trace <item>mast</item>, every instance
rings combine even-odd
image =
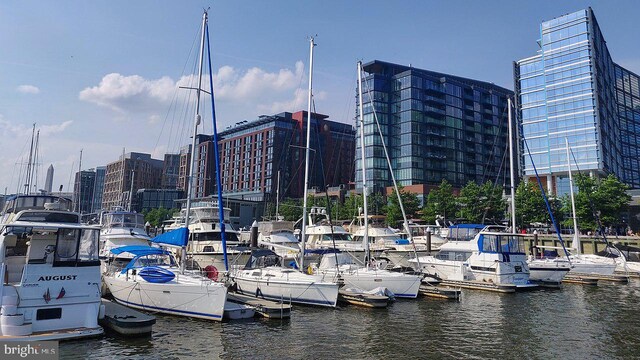
[[[308,94],[307,126],[305,157],[305,173],[303,195],[303,209],[302,222],[301,235],[300,270],[304,272],[304,260],[306,236],[307,214],[307,207],[308,203],[307,196],[307,191],[309,184],[309,170],[310,148],[311,126],[311,116],[312,94],[313,64],[314,37],[309,38],[310,45],[309,79]]]
[[[575,203],[574,193],[573,188],[573,181],[571,168],[570,153],[568,141],[568,137],[565,137],[567,163],[569,175],[569,184],[572,212],[574,230],[574,234],[572,243],[572,247],[575,251],[578,256],[580,253],[580,243],[578,230],[579,231],[577,223]]]
[[[224,217],[224,210],[222,194],[222,185],[220,167],[220,160],[218,144],[218,137],[215,106],[213,81],[210,46],[209,42],[208,23],[206,17],[207,13],[205,10],[205,29],[207,46],[210,89],[212,111],[213,133],[214,150],[216,171],[215,170],[216,178],[216,182],[218,201],[219,220],[221,233],[221,238],[223,253],[223,257],[226,271],[229,271],[227,251],[227,244]]]
[[[357,65],[358,77],[358,94],[359,104],[360,138],[362,174],[363,192],[364,237],[363,237],[365,252],[365,263],[369,263],[370,253],[368,235],[368,212],[367,189],[366,177],[365,154],[364,129],[363,104],[362,95],[362,80],[361,76],[362,68],[362,62],[358,61]]]
[[[136,164],[136,160],[135,162],[132,155],[131,164],[131,178],[129,194],[129,198],[128,211],[131,212],[132,210],[132,203],[134,184],[135,170]]]
[[[512,103],[511,98],[507,98],[508,106],[508,127],[509,145],[510,167],[510,181],[511,199],[510,197],[511,205],[511,212],[512,232],[516,234],[516,223],[515,190],[515,178],[514,155],[514,144],[512,116]]]
[[[30,191],[30,184],[32,168],[33,152],[35,132],[35,124],[36,126],[35,122],[33,125],[30,149],[29,157],[26,171],[25,184],[25,195],[29,195]]]
[[[30,180],[30,184],[34,184],[33,185],[35,191],[33,192],[37,193],[38,187],[37,188],[38,175],[39,153],[39,137],[40,131],[39,129],[36,133],[36,138],[34,150],[34,157],[32,173],[31,175],[32,179]]]
[[[275,213],[276,221],[278,221],[279,211],[279,200],[280,182],[280,170],[278,170],[277,174],[277,178],[276,197],[276,208]]]
[[[200,98],[202,79],[203,62],[205,38],[205,28],[207,20],[207,12],[205,11],[202,18],[202,27],[200,47],[200,53],[198,71],[198,85],[196,89],[196,113],[193,130],[191,153],[191,164],[189,172],[187,191],[187,197],[185,219],[184,227],[188,229],[190,221],[191,199],[192,195],[196,161],[196,141],[198,126],[201,120],[200,109]],[[181,271],[183,274],[186,260],[186,246],[182,246],[181,257]]]
[[[82,196],[81,198],[82,192],[82,170],[81,172],[82,164],[82,155],[83,151],[81,148],[80,153],[79,163],[78,172],[78,196],[77,200],[78,208],[78,213],[82,214],[81,202]]]

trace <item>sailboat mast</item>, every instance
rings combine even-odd
[[[82,157],[83,151],[81,148],[80,153],[79,161],[78,174],[78,198],[77,196],[78,213],[82,214],[81,202],[82,196],[82,169],[81,171],[82,165]]]
[[[202,79],[203,62],[205,39],[205,28],[207,20],[207,13],[205,10],[202,20],[202,27],[200,47],[200,53],[198,71],[198,85],[196,89],[196,113],[193,130],[191,153],[191,157],[187,190],[187,197],[185,219],[184,227],[188,229],[190,221],[191,198],[192,196],[195,168],[197,163],[196,154],[196,141],[198,126],[201,120],[200,109],[200,98]],[[186,246],[182,246],[181,257],[181,271],[184,272],[184,270],[186,259]]]
[[[279,201],[280,183],[280,170],[278,170],[277,174],[277,178],[276,197],[276,204],[275,215],[276,221],[278,220],[279,212]]]
[[[568,142],[568,138],[565,137],[566,150],[567,162],[569,177],[569,184],[572,212],[574,230],[574,234],[572,244],[572,248],[575,250],[576,254],[580,254],[580,250],[579,237],[576,213],[575,202],[573,187],[573,182],[571,166],[570,155],[570,151]]]
[[[516,223],[515,190],[515,182],[514,149],[514,136],[513,132],[512,111],[512,103],[511,98],[507,98],[508,108],[508,129],[509,145],[510,167],[510,181],[511,199],[510,197],[511,205],[511,216],[512,230],[514,233],[517,231],[516,227]]]
[[[358,88],[359,110],[360,132],[361,162],[362,173],[363,193],[364,236],[363,237],[365,252],[365,262],[369,262],[370,253],[368,237],[368,212],[367,189],[366,175],[365,156],[364,127],[363,107],[362,90],[362,79],[361,75],[362,71],[362,62],[358,61],[357,65],[358,79]]]
[[[27,167],[25,181],[25,194],[28,195],[30,194],[30,184],[32,168],[33,152],[35,132],[35,124],[36,126],[35,122],[33,125],[30,149],[29,157]]]
[[[301,236],[300,269],[304,272],[304,259],[306,236],[307,214],[307,207],[308,203],[307,196],[307,191],[309,184],[309,173],[310,151],[311,123],[312,88],[313,70],[313,52],[315,44],[314,41],[314,37],[310,37],[310,51],[309,74],[308,100],[307,119],[306,149],[305,150],[305,173],[303,195],[303,210],[302,221]]]

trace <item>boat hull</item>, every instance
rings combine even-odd
[[[570,266],[568,262],[540,261],[538,260],[528,261],[530,273],[530,280],[535,283],[559,285],[570,270]]]
[[[205,281],[200,284],[151,283],[143,281],[128,280],[117,277],[105,277],[105,281],[112,295],[117,302],[130,307],[143,310],[159,312],[167,314],[219,321],[223,319],[227,290],[226,286],[222,283],[210,282]]]
[[[303,274],[293,270],[283,272],[260,269],[254,269],[250,270],[241,270],[233,276],[238,293],[257,297],[279,301],[296,303],[300,304],[332,307],[336,307],[338,296],[338,284],[330,282],[323,282],[322,278]],[[301,274],[309,278],[306,280],[297,279]]]
[[[418,294],[422,279],[421,276],[390,272],[385,270],[354,269],[350,270],[344,270],[339,272],[346,288],[354,287],[366,291],[370,291],[376,288],[382,287],[387,289],[393,293],[396,298],[416,298]],[[336,270],[326,270],[326,277],[335,277]]]

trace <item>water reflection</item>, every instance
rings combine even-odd
[[[159,316],[152,337],[137,339],[108,336],[98,339],[65,343],[61,344],[61,358],[96,359],[118,358],[147,359],[221,358],[226,359],[297,359],[338,358],[374,359],[387,358],[463,358],[467,359],[510,358],[545,359],[552,358],[574,359],[631,358],[640,355],[640,342],[637,338],[640,324],[635,308],[640,298],[640,281],[634,280],[629,285],[603,284],[597,287],[566,285],[560,290],[548,290],[511,294],[499,294],[464,290],[460,303],[423,299],[398,301],[385,310],[346,307],[333,310],[295,306],[290,320],[278,321],[260,319],[222,324],[168,316]]]

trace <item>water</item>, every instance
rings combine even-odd
[[[627,285],[603,283],[596,287],[566,284],[562,290],[545,290],[512,294],[503,294],[464,290],[461,302],[455,302],[422,298],[414,300],[399,300],[387,309],[369,309],[346,306],[334,310],[295,306],[289,321],[259,319],[222,323],[159,315],[151,338],[129,339],[108,335],[103,338],[62,343],[60,349],[62,359],[187,359],[323,359],[327,358],[370,359],[394,358],[467,359],[505,358],[542,359],[556,358],[569,359],[621,359],[640,358],[640,319],[637,308],[640,297],[640,280],[635,280]]]

